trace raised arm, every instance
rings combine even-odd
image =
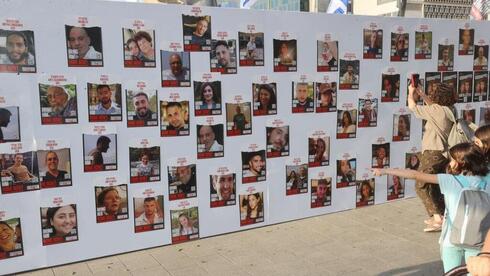
[[[403,178],[414,179],[422,182],[438,184],[438,180],[437,175],[433,174],[422,173],[414,170],[404,169],[397,169],[388,168],[384,169],[372,169],[373,174],[376,176],[389,175],[393,175],[398,176]]]

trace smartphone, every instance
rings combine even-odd
[[[419,80],[419,74],[412,74],[411,77],[411,81],[412,85],[416,88],[418,88]]]

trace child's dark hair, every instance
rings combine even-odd
[[[486,176],[488,172],[487,162],[484,155],[479,147],[472,143],[460,143],[450,148],[449,153],[452,158],[458,163],[457,167],[453,169],[448,166],[448,172],[452,174],[459,174],[477,176]]]
[[[490,159],[490,125],[486,125],[478,128],[475,132],[475,137],[481,140],[482,144],[482,148],[481,149],[483,153],[485,156],[487,163]]]

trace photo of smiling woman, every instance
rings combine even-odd
[[[264,221],[264,211],[263,192],[257,192],[252,194],[244,195],[240,195],[240,226],[243,226],[258,223]]]
[[[119,220],[128,219],[128,205],[127,184],[120,184],[122,185],[104,187],[100,186],[95,186],[96,206],[97,223],[109,222]]]
[[[74,241],[78,240],[76,204],[70,204],[68,205],[53,207],[41,208],[42,235],[43,239],[43,246],[61,243]]]
[[[222,113],[221,86],[221,81],[205,82],[194,81],[194,88],[195,110],[195,116],[216,115],[221,115]]]
[[[22,236],[22,232],[21,227],[20,218],[12,218],[6,220],[0,221],[0,260],[8,258],[23,256],[24,254],[23,249]]]

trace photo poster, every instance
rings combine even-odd
[[[165,229],[165,222],[164,195],[159,193],[151,188],[140,189],[133,197],[134,223],[134,232],[139,233],[151,231]]]
[[[484,71],[488,70],[489,45],[485,45],[479,44],[480,45],[475,45],[475,50],[473,64],[473,70],[476,71]]]
[[[163,137],[190,136],[190,101],[188,98],[184,98],[179,92],[171,92],[167,95],[164,95],[164,99],[160,100],[159,104],[160,108],[160,136]]]
[[[197,204],[197,201],[191,200],[186,199],[172,204],[170,211],[171,229],[172,244],[180,243],[192,240],[198,239],[200,227],[199,222],[199,212]]]
[[[213,39],[212,42],[210,54],[210,72],[218,72],[222,74],[237,74],[237,46],[236,39],[227,39],[229,33],[225,32],[218,32],[219,39]]]
[[[222,99],[222,84],[218,77],[218,73],[203,73],[200,81],[194,81],[194,104],[195,116],[200,116],[221,115],[222,113],[223,102]]]
[[[372,168],[388,168],[390,165],[390,143],[383,143],[381,144],[373,144],[372,147]]]
[[[367,179],[358,181],[356,181],[356,208],[363,207],[370,205],[374,205],[375,197],[375,180],[376,179],[372,178],[371,179]]]
[[[129,162],[130,166],[129,170],[130,180],[130,184],[137,183],[159,182],[161,179],[161,168],[160,147],[158,142],[148,138],[142,138],[140,139],[134,139],[129,142]]]
[[[0,118],[1,122],[0,129],[0,145],[7,143],[17,142],[21,141],[20,108],[19,104],[16,100],[9,97],[4,97],[0,104]]]
[[[277,38],[273,39],[273,66],[274,72],[296,72],[297,70],[298,59],[297,52],[297,40],[290,33],[284,32]]]
[[[277,83],[273,82],[268,83],[252,83],[253,103],[253,116],[260,116],[273,115],[277,114]],[[267,78],[267,75],[262,77]]]
[[[405,179],[398,176],[387,175],[387,199],[388,201],[398,199],[404,198],[405,194]]]
[[[412,84],[412,81],[411,74],[407,77],[406,81],[407,81],[406,100],[406,106],[408,106],[408,102],[409,88]],[[425,80],[422,75],[421,77],[419,74],[419,79],[418,88],[420,88],[420,91],[425,94]],[[423,105],[423,98],[418,93],[414,93],[413,98],[414,96],[414,101],[415,101],[417,105]]]
[[[239,203],[240,225],[241,227],[261,223],[265,222],[264,221],[266,204],[264,202],[265,199],[263,191],[258,191],[251,187],[253,189],[249,189],[245,192],[239,194]]]
[[[429,26],[426,24],[421,24],[415,32],[415,60],[428,60],[432,59],[432,31],[429,30]]]
[[[378,109],[379,105],[378,103],[378,99],[376,98],[366,97],[368,98],[359,98],[358,111],[359,109],[358,122],[358,126],[359,128],[370,127],[375,127],[377,126],[378,116]]]
[[[458,84],[459,82],[458,91],[458,103],[465,103],[470,102],[472,101],[473,83],[473,71],[459,71],[458,74]]]
[[[454,69],[454,44],[438,44],[438,71],[453,71]]]
[[[120,184],[121,180],[114,176],[110,177],[95,177],[95,191],[94,195],[95,197],[96,223],[108,223],[121,220],[125,220],[129,218],[128,199],[128,184]]]
[[[122,86],[121,81],[116,77],[103,74],[87,82],[88,112],[88,121],[96,123],[101,122],[118,122],[122,121],[122,101],[123,103]]]
[[[78,123],[77,91],[76,80],[72,77],[60,74],[56,75],[51,75],[41,74],[39,81],[39,89],[41,124],[45,125],[58,124],[74,124]]]
[[[0,172],[1,191],[3,195],[8,194],[38,190],[40,189],[39,174],[39,168],[37,160],[37,153],[34,148],[34,145],[30,145],[23,143],[16,143],[12,144],[8,144],[2,145],[0,155],[2,161],[0,165]]]
[[[308,164],[306,163],[298,157],[290,157],[286,162],[285,173],[286,171],[285,180],[285,191],[286,196],[289,196],[299,194],[308,193]]]
[[[357,113],[358,113],[356,109],[337,109],[337,133],[336,138],[341,139],[356,138],[357,128]],[[349,106],[353,106],[351,103]]]
[[[383,73],[382,76],[381,81],[382,79],[381,88],[381,102],[398,102],[400,97],[400,74],[396,73],[395,72],[394,68],[389,68],[387,72],[388,73]]]
[[[104,67],[103,54],[103,42],[102,29],[96,19],[83,16],[71,17],[65,24],[66,47],[67,51],[67,61],[68,67]]]
[[[184,51],[189,52],[211,51],[211,16],[202,14],[190,15],[182,14],[183,43],[184,47]]]
[[[345,154],[341,159],[337,159],[336,163],[337,165],[336,184],[336,188],[342,188],[347,187],[354,186],[356,181],[357,159],[347,154]]]
[[[145,127],[158,126],[158,108],[157,110],[158,103],[157,90],[151,88],[146,81],[137,81],[136,83],[132,82],[127,86],[126,93],[126,102],[127,124],[127,128],[136,127]]]
[[[84,172],[116,171],[118,169],[117,154],[117,134],[114,126],[106,125],[93,125],[87,127],[82,135],[83,144]]]
[[[339,47],[339,43],[335,40],[331,40],[331,35],[326,33],[322,39],[317,40],[317,72],[334,72],[338,71],[338,63],[339,59],[338,57]]]
[[[266,150],[258,149],[258,145],[252,145],[245,151],[241,151],[242,171],[242,184],[254,183],[257,182],[266,181]]]
[[[363,59],[382,59],[383,47],[383,29],[375,23],[371,23],[369,28],[363,28]]]
[[[48,246],[71,242],[75,242],[79,240],[78,219],[78,213],[77,209],[78,205],[74,203],[74,201],[67,197],[58,196],[54,197],[49,197],[42,200],[40,208],[40,215],[42,242],[42,246]]]
[[[392,140],[393,142],[404,141],[409,141],[410,139],[411,127],[411,114],[406,112],[405,110],[399,110],[403,112],[393,114],[393,131]]]
[[[252,134],[252,119],[251,102],[243,102],[240,100],[241,96],[232,103],[226,103],[226,136],[237,136],[248,135]]]
[[[160,51],[161,61],[161,87],[191,87],[191,57],[190,52],[184,52],[182,45],[178,42],[166,42],[162,48],[164,49]]]
[[[480,107],[480,115],[479,126],[489,125],[490,123],[490,107],[486,106],[487,107]]]
[[[328,166],[330,162],[330,136],[327,136],[325,131],[317,130],[312,133],[308,138],[308,167],[310,168]]]
[[[474,80],[473,87],[474,91],[473,96],[473,102],[482,102],[487,101],[488,97],[488,92],[489,76],[488,71],[475,71],[474,74]]]
[[[247,24],[247,31],[238,31],[239,43],[239,63],[240,67],[259,66],[264,66],[264,53],[265,41],[264,32],[258,29],[258,27],[254,24]]]
[[[322,82],[315,82],[315,92],[316,104],[315,111],[316,113],[335,112],[337,109],[337,82],[328,82],[328,77],[327,80],[323,80]]]
[[[320,177],[318,178],[313,178],[310,180],[311,184],[311,197],[310,208],[318,208],[332,205],[332,177]]]
[[[473,55],[474,47],[474,37],[475,29],[466,28],[464,29],[459,29],[459,40],[458,55]]]
[[[353,59],[340,59],[339,68],[340,66],[339,77],[339,90],[359,90],[360,66],[360,61]]]
[[[441,75],[441,73],[439,72],[426,72],[425,75],[425,93],[426,95],[430,95],[436,88],[436,86],[437,84],[442,82]],[[457,83],[457,78],[456,81]]]
[[[198,122],[196,125],[196,130],[197,138],[196,142],[197,146],[197,159],[201,159],[216,158],[224,157],[224,124],[219,122],[215,122],[213,117],[207,117],[205,122]]]
[[[156,53],[155,46],[156,48],[155,32],[150,23],[140,19],[136,19],[131,22],[129,22],[122,29],[124,60],[124,68],[156,68]]]
[[[475,124],[476,114],[476,110],[472,108],[470,107],[472,106],[468,106],[461,110],[461,119],[464,119],[469,125],[474,124]]]
[[[191,161],[189,158],[182,157],[175,160],[171,160],[167,167],[168,177],[168,181],[169,201],[192,198],[197,197],[196,164]]]
[[[290,148],[290,140],[289,142],[290,137],[289,133],[290,129],[288,125],[283,121],[279,119],[275,119],[274,121],[268,123],[266,127],[266,138],[267,158],[275,158],[280,157],[289,156]]]
[[[227,166],[222,166],[212,171],[209,176],[210,186],[210,208],[224,207],[228,206],[232,206],[236,205],[237,199],[237,194],[236,173],[231,171]]]
[[[458,89],[458,72],[442,72],[442,83],[450,85],[452,87],[456,90]],[[435,86],[431,86],[429,92],[431,92],[431,93],[435,91]]]
[[[66,141],[58,139],[51,139],[47,140],[39,140],[37,146],[37,161],[39,173],[39,178],[41,189],[51,188],[66,187],[72,186],[72,170],[71,166],[72,162],[71,157],[71,151],[70,144]]]
[[[23,20],[16,18],[9,18],[2,21],[2,27],[0,30],[0,73],[37,73],[36,62],[36,49],[35,45],[34,32]]]
[[[403,27],[402,26],[398,26],[396,32],[392,32],[391,35],[391,42],[390,61],[395,62],[404,62],[408,61],[409,53],[409,33],[405,31]]]
[[[23,232],[22,227],[21,219],[18,211],[11,210],[0,210],[0,233],[2,233],[2,250],[0,253],[0,261],[7,259],[24,256],[24,245],[22,235]]]

